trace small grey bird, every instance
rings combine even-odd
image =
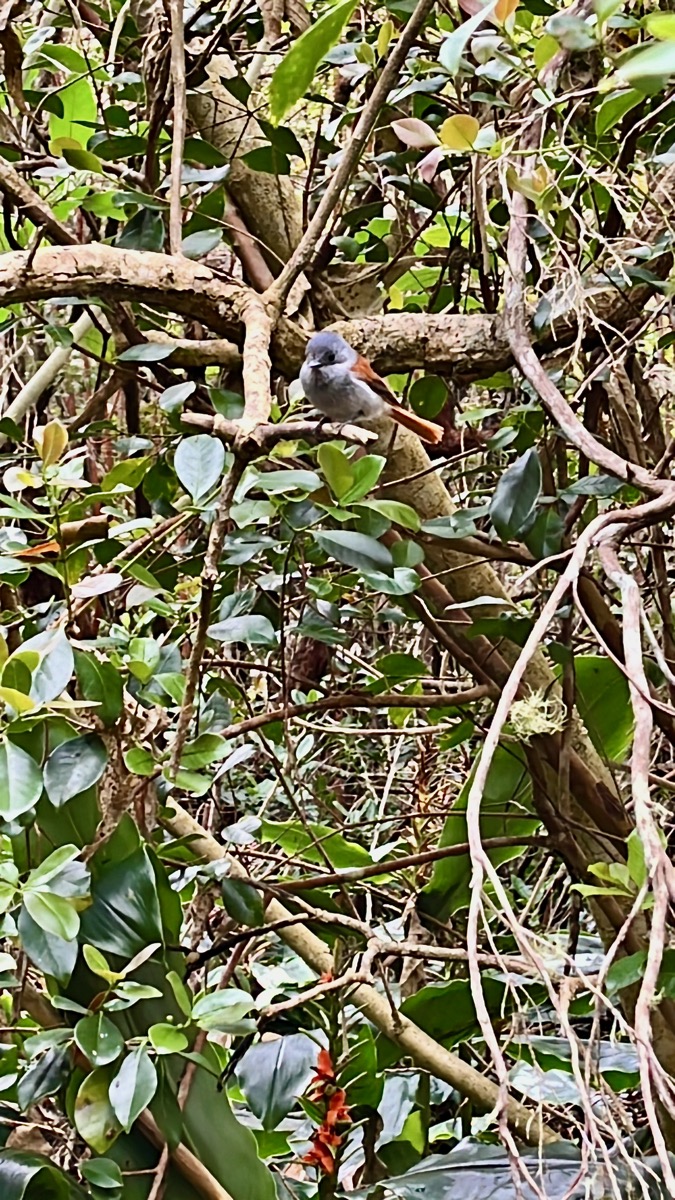
[[[362,356],[337,333],[326,331],[313,336],[307,346],[306,357],[300,372],[300,379],[305,397],[321,412],[332,421],[341,423],[367,421],[386,411],[393,420],[413,432],[423,441],[436,445],[443,439],[444,431],[442,427],[405,409],[366,359]]]

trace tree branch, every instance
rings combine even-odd
[[[392,1011],[388,1000],[367,983],[355,987],[351,1000],[373,1024],[410,1056],[417,1065],[449,1083],[472,1101],[482,1111],[491,1111],[498,1097],[498,1090],[492,1082],[456,1055],[447,1050],[399,1012]],[[239,864],[174,800],[170,799],[167,804],[168,814],[163,821],[176,838],[191,837],[194,853],[208,861],[229,860],[231,877],[241,878],[245,873]],[[279,936],[307,963],[319,974],[336,974],[333,957],[325,943],[306,928],[297,925],[279,930]],[[558,1140],[558,1135],[542,1120],[541,1115],[510,1097],[506,1109],[508,1123],[530,1145],[548,1144]],[[293,916],[279,901],[271,899],[265,911],[266,924],[285,920]]]

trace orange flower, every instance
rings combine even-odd
[[[336,1130],[336,1126],[351,1123],[345,1090],[337,1085],[335,1070],[329,1050],[321,1049],[318,1055],[317,1066],[317,1073],[311,1081],[308,1097],[312,1102],[325,1104],[325,1112],[323,1121],[316,1131],[312,1140],[312,1150],[302,1159],[305,1163],[316,1166],[325,1174],[331,1175],[335,1173],[335,1150],[341,1145],[343,1138]]]
[[[333,1151],[331,1147],[336,1147],[340,1145],[342,1140],[339,1135],[333,1134],[321,1127],[316,1133],[312,1141],[312,1150],[304,1157],[303,1162],[309,1165],[315,1165],[326,1174],[330,1175],[334,1174],[336,1165]]]

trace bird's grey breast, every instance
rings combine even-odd
[[[334,364],[318,367],[310,367],[306,362],[299,373],[305,397],[324,414],[338,421],[349,421],[376,415],[382,406],[382,401],[369,387],[353,377],[349,368],[344,364]]]

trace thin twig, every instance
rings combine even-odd
[[[171,254],[176,256],[182,254],[182,205],[181,201],[182,173],[187,116],[184,34],[183,0],[171,0],[169,5],[171,29],[171,72],[173,95],[173,137],[172,141],[169,240]]]

